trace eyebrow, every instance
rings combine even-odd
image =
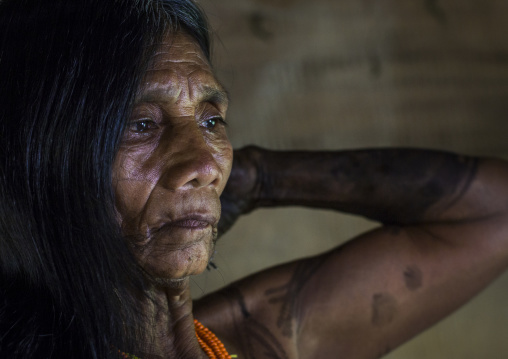
[[[203,92],[202,101],[204,102],[208,102],[215,103],[220,105],[227,106],[229,102],[229,94],[221,85],[221,88],[214,88],[206,86],[203,88]]]
[[[230,99],[229,94],[222,85],[218,84],[218,87],[212,87],[204,85],[200,90],[200,94],[199,99],[202,102],[206,102],[213,103],[218,105],[227,107]],[[146,93],[141,92],[137,97],[136,102],[153,101],[161,96],[168,97],[168,91],[158,90],[151,90]],[[170,88],[169,93],[169,97],[177,97],[178,88]]]

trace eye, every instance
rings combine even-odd
[[[211,118],[204,121],[204,127],[210,130],[214,129],[218,124],[221,124],[226,125],[226,123],[223,118],[219,117],[213,117],[215,118]]]
[[[128,127],[130,131],[137,133],[144,133],[157,128],[157,126],[155,122],[149,119],[140,119],[142,120],[137,120],[130,123],[129,123]]]

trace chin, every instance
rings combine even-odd
[[[152,248],[149,250],[145,250],[140,260],[140,264],[147,273],[155,282],[160,284],[167,283],[177,284],[184,281],[190,276],[199,274],[205,271],[213,253],[215,243],[211,238],[194,243],[183,248],[166,250]]]

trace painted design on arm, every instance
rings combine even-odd
[[[277,321],[278,328],[280,328],[283,335],[289,338],[293,336],[294,331],[293,326],[293,319],[295,319],[298,309],[298,305],[301,291],[323,263],[326,260],[327,256],[321,256],[301,261],[298,263],[291,278],[287,284],[266,290],[264,295],[271,297],[268,302],[271,304],[280,304],[280,312]]]
[[[461,156],[448,152],[408,148],[398,149],[373,149],[346,151],[312,152],[301,151],[285,152],[260,150],[263,165],[259,170],[261,180],[257,206],[265,207],[295,205],[331,209],[363,216],[388,224],[406,225],[442,219],[440,215],[462,198],[467,191],[477,172],[478,160],[471,157]],[[451,215],[458,216],[457,220],[461,220],[460,213]]]
[[[387,224],[409,224],[419,222],[428,216],[427,210],[434,205],[439,205],[431,216],[437,216],[460,200],[467,191],[475,177],[478,165],[478,159],[444,152],[413,149],[383,149],[381,150],[366,150],[350,152],[331,169],[331,174],[335,180],[344,190],[345,201],[337,204],[337,209],[360,214]]]
[[[414,291],[421,287],[423,284],[423,274],[420,268],[414,265],[412,265],[407,267],[403,274],[404,278],[404,281],[406,286],[409,290]]]
[[[283,346],[275,335],[264,325],[255,319],[248,309],[242,293],[238,287],[230,286],[221,293],[230,303],[234,318],[234,324],[235,332],[239,334],[242,353],[242,358],[249,359],[290,359]]]
[[[462,173],[463,175],[462,180],[459,181],[455,187],[455,193],[444,206],[443,211],[451,207],[461,199],[467,191],[476,176],[478,169],[478,159],[474,158],[470,158],[462,156],[457,156],[458,162],[463,164]]]
[[[372,317],[371,321],[374,326],[381,327],[390,324],[394,319],[397,313],[397,302],[395,298],[391,295],[387,293],[377,293],[373,295],[372,302]]]

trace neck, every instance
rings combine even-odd
[[[172,358],[207,358],[197,342],[192,312],[192,300],[190,294],[189,281],[188,278],[177,282],[165,283],[156,283],[148,290],[145,297],[142,301],[143,310],[146,318],[145,332],[147,336],[148,343],[144,349],[145,353],[140,353],[141,359]]]

